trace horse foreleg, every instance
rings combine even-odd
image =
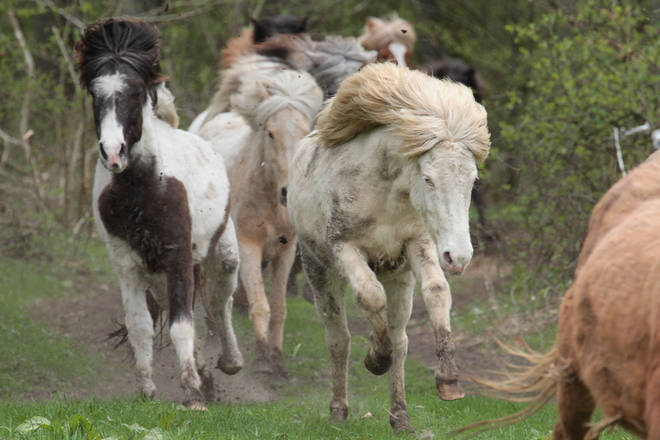
[[[387,299],[383,287],[369,267],[365,256],[355,247],[346,243],[341,243],[335,249],[337,260],[342,269],[344,275],[348,280],[354,291],[357,305],[365,314],[373,328],[372,345],[365,358],[365,366],[372,373],[376,375],[386,374],[392,363],[392,345],[388,331],[386,310],[387,306]]]
[[[208,271],[212,279],[213,292],[209,294],[205,305],[209,316],[214,323],[220,339],[222,348],[222,354],[218,359],[217,365],[220,370],[229,375],[237,374],[243,367],[244,361],[238,346],[232,322],[232,310],[233,300],[232,295],[236,288],[238,276],[238,268],[240,263],[238,247],[233,222],[229,219],[225,230],[218,242],[217,248],[207,261]]]
[[[154,328],[152,318],[148,308],[146,296],[148,288],[148,284],[137,268],[133,266],[129,268],[122,265],[114,264],[120,283],[123,305],[125,313],[125,323],[128,335],[128,339],[134,354],[136,367],[139,393],[151,400],[155,395],[156,387],[152,379],[152,366]]]
[[[166,269],[168,296],[170,311],[170,336],[174,346],[181,369],[181,382],[185,395],[183,404],[189,408],[199,410],[206,410],[205,400],[201,392],[201,380],[196,367],[194,356],[195,333],[193,317],[193,307],[194,277],[192,259],[192,255],[182,251],[180,255],[170,257],[171,263]]]
[[[453,359],[455,348],[450,327],[451,296],[449,286],[440,266],[436,247],[430,237],[426,236],[410,242],[408,246],[408,254],[415,276],[420,283],[423,297],[433,326],[436,342],[436,354],[438,358],[438,366],[435,372],[436,390],[439,397],[444,400],[456,400],[465,397],[465,392],[458,379],[458,371]]]
[[[249,306],[249,314],[255,330],[255,359],[253,368],[255,372],[272,373],[268,345],[268,328],[270,317],[270,306],[265,292],[262,275],[262,244],[250,241],[243,237],[239,237],[240,265],[239,275],[246,292]]]
[[[409,271],[408,273],[390,276],[380,279],[388,295],[387,317],[390,336],[393,348],[393,362],[389,372],[389,387],[391,407],[390,412],[390,424],[396,433],[406,432],[413,433],[414,429],[410,423],[405,397],[404,370],[404,363],[407,355],[408,345],[408,339],[405,329],[411,315],[414,279]]]
[[[301,247],[300,252],[304,270],[314,293],[314,303],[317,311],[325,326],[325,338],[326,346],[330,356],[332,380],[332,397],[330,405],[331,421],[336,422],[343,422],[348,414],[347,386],[348,378],[348,362],[350,354],[350,336],[345,309],[344,284],[339,276],[328,274],[328,266],[309,257]]]
[[[288,277],[295,258],[296,250],[296,240],[289,238],[288,242],[272,262],[272,270],[269,302],[271,310],[269,332],[269,342],[271,359],[273,367],[276,371],[282,374],[286,373],[283,354],[283,332],[286,315],[286,289]]]

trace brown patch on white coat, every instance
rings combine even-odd
[[[199,372],[207,379],[212,376],[203,364],[196,363],[194,354],[195,332],[193,325],[193,293],[196,288],[193,274],[195,265],[203,265],[217,283],[213,293],[204,298],[210,318],[217,322],[224,351],[218,366],[229,375],[237,372],[243,364],[231,323],[231,295],[236,284],[238,261],[237,245],[232,223],[225,213],[228,208],[228,183],[221,158],[200,138],[173,128],[172,101],[164,100],[161,115],[168,113],[169,124],[158,117],[157,97],[168,95],[157,83],[163,80],[158,66],[159,34],[157,28],[135,19],[122,18],[102,20],[88,26],[76,47],[82,84],[92,93],[96,128],[99,139],[100,160],[96,168],[94,188],[94,214],[99,232],[106,244],[111,262],[120,282],[128,339],[134,351],[140,393],[148,397],[155,395],[151,366],[154,329],[146,297],[152,293],[160,308],[169,311],[170,334],[181,366],[181,384],[185,392],[184,404],[192,409],[206,409]]]

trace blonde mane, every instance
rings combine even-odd
[[[404,141],[399,152],[404,156],[410,158],[418,157],[435,146],[443,142],[460,143],[473,153],[478,164],[484,161],[488,154],[490,143],[490,135],[487,128],[486,111],[482,105],[476,103],[471,90],[464,85],[447,80],[440,80],[430,77],[424,73],[389,63],[368,65],[343,81],[336,96],[329,101],[318,116],[316,137],[321,144],[329,148],[338,147],[361,133],[383,125]]]
[[[158,118],[163,120],[174,128],[178,128],[179,119],[174,102],[174,97],[169,89],[167,89],[164,82],[162,82],[155,86],[156,96],[156,103],[154,106],[154,112]]]
[[[208,122],[221,113],[229,112],[232,108],[231,98],[238,93],[247,76],[257,72],[267,76],[273,75],[276,73],[289,68],[288,64],[279,58],[254,55],[246,55],[236,59],[230,68],[222,71],[220,86],[213,98],[206,117],[204,123]]]
[[[254,65],[270,65],[268,59],[259,55],[252,55],[238,60],[226,74],[241,81],[238,93],[231,96],[231,103],[234,110],[246,119],[255,130],[264,126],[266,120],[284,107],[292,107],[305,115],[310,123],[314,120],[323,100],[323,93],[312,76],[306,72],[280,68],[261,70],[255,69]]]
[[[362,35],[358,38],[358,42],[367,50],[378,50],[394,42],[403,43],[409,50],[413,50],[416,39],[416,34],[412,26],[409,22],[398,17],[397,13],[393,13],[387,20],[371,17],[366,20]]]

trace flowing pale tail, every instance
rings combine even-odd
[[[500,418],[481,421],[450,432],[451,437],[466,434],[461,438],[469,438],[489,430],[505,427],[525,420],[534,415],[555,396],[558,385],[562,380],[569,380],[572,374],[570,361],[559,357],[556,346],[545,354],[519,350],[505,345],[498,341],[507,353],[526,360],[532,365],[526,366],[520,366],[507,363],[508,367],[517,371],[502,373],[504,377],[499,380],[488,380],[468,376],[469,379],[482,385],[488,389],[487,396],[515,402],[532,402],[529,406],[519,412]]]

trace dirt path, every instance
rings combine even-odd
[[[38,390],[25,397],[41,400],[50,398],[57,394],[78,398],[87,398],[93,396],[104,398],[134,396],[136,388],[133,369],[126,347],[115,349],[105,337],[114,329],[113,318],[123,322],[123,310],[118,289],[102,285],[87,288],[100,294],[67,300],[41,301],[33,307],[31,313],[34,319],[44,323],[73,341],[75,345],[101,358],[110,377],[102,377],[92,386],[73,383],[70,389]],[[215,369],[214,374],[217,384],[217,397],[220,402],[248,403],[275,400],[278,394],[266,383],[263,376],[253,375],[246,368],[235,376],[227,376]],[[494,263],[482,257],[475,257],[474,261],[460,282],[451,281],[455,308],[460,308],[475,302],[483,302],[489,297],[488,281],[494,277]],[[409,343],[409,356],[418,358],[426,367],[435,368],[437,362],[433,332],[421,295],[416,295],[411,320],[408,327]],[[158,388],[156,397],[176,402],[182,401],[183,393],[178,384],[179,370],[172,345],[154,350],[154,380]],[[496,368],[499,364],[492,355],[492,343],[488,349],[483,342],[455,332],[456,348],[456,362],[460,369],[473,372]],[[357,318],[350,322],[351,334],[369,337],[370,327],[366,318]],[[208,340],[205,356],[208,365],[215,365],[218,353],[213,348],[219,346]],[[245,352],[251,348],[244,345],[240,347]]]

